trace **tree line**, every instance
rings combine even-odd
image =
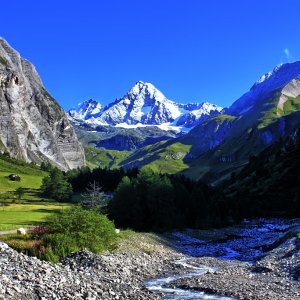
[[[279,141],[266,149],[258,155],[250,157],[247,165],[238,172],[232,173],[230,178],[217,187],[210,186],[200,181],[195,181],[179,175],[170,175],[155,173],[151,169],[133,170],[116,169],[112,170],[99,168],[92,170],[85,168],[70,171],[66,173],[51,167],[49,176],[44,179],[42,188],[45,194],[59,201],[67,201],[71,196],[73,192],[82,193],[93,184],[102,187],[102,192],[113,192],[113,198],[108,202],[107,212],[108,216],[118,227],[128,227],[138,230],[164,230],[188,227],[193,228],[205,228],[218,227],[236,223],[245,218],[268,217],[299,217],[300,213],[300,139],[299,134],[295,137]]]

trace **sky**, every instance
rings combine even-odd
[[[163,92],[167,98],[181,103],[207,101],[223,106],[228,106],[248,90],[259,77],[281,63],[292,62],[300,58],[299,20],[300,0],[275,1],[271,0],[141,0],[25,0],[1,2],[0,35],[23,56],[34,64],[46,88],[64,108],[68,109],[87,99],[94,98],[104,105],[122,96],[139,80],[150,82]]]

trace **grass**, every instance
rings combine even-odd
[[[43,178],[48,175],[48,173],[40,170],[38,166],[10,158],[2,155],[0,158],[0,202],[3,206],[0,206],[0,231],[15,229],[21,227],[28,227],[42,223],[49,214],[55,213],[61,209],[70,206],[66,204],[61,204],[48,199],[46,200],[41,197],[40,190]],[[14,192],[16,189],[22,187],[25,192],[21,199],[19,199]],[[20,176],[21,181],[12,181],[7,177],[11,174],[16,174]]]
[[[151,168],[155,171],[157,171],[163,173],[171,173],[171,174],[180,172],[181,171],[188,168],[188,166],[184,161],[185,154],[188,153],[191,147],[191,145],[186,145],[179,142],[176,142],[168,147],[162,152],[158,154],[159,158],[148,165]]]
[[[27,189],[33,189],[37,190],[40,188],[44,176],[32,175],[17,173],[21,177],[21,181],[12,181],[8,179],[8,176],[14,172],[1,172],[0,170],[0,193],[9,191],[13,191],[20,187]]]
[[[22,227],[31,227],[40,224],[44,223],[46,217],[52,213],[56,213],[60,210],[65,208],[70,207],[70,204],[64,204],[53,202],[35,202],[31,203],[25,202],[27,203],[12,203],[6,206],[0,206],[0,217],[1,215],[0,224],[0,231],[15,229]]]
[[[290,97],[285,103],[283,108],[284,114],[285,115],[287,115],[295,112],[300,110],[300,96],[296,97],[298,98],[292,98]]]
[[[170,141],[163,141],[165,142],[160,142],[153,145],[147,146],[140,149],[135,152],[125,160],[124,164],[125,163],[132,166],[136,166],[149,167],[154,171],[162,173],[176,173],[188,168],[188,165],[184,163],[184,158],[187,152],[189,152],[191,145],[184,144],[179,142],[174,142],[170,143]]]
[[[120,163],[133,153],[129,151],[124,151],[110,150],[97,148],[89,147],[85,147],[85,152],[87,164],[90,168],[103,167],[114,168],[118,168],[120,167]]]
[[[9,246],[18,251],[25,252],[26,254],[30,254],[30,251],[32,247],[34,244],[34,240],[30,234],[24,235],[10,234],[6,234],[8,235],[0,235],[0,240],[8,244]]]
[[[291,114],[300,110],[300,96],[299,96],[295,98],[289,97],[283,106],[283,109],[280,109],[277,105],[279,97],[277,95],[273,100],[269,100],[269,104],[271,107],[270,109],[265,111],[263,116],[260,120],[260,122],[258,126],[259,130],[266,127],[275,121],[279,118]]]

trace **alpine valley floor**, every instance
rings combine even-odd
[[[188,230],[163,234],[163,235],[135,233],[122,243],[116,252],[104,255],[97,255],[83,251],[71,255],[63,259],[59,265],[53,265],[19,253],[9,247],[4,243],[0,243],[0,299],[216,299],[251,299],[294,300],[300,298],[300,247],[299,232],[300,220],[259,219],[245,222],[240,225],[221,229],[209,230]]]

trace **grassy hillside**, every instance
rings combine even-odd
[[[40,170],[39,167],[32,164],[30,164],[17,160],[8,158],[4,156],[0,156],[0,193],[4,193],[9,191],[13,191],[20,187],[24,188],[30,191],[27,196],[29,197],[33,197],[33,192],[40,189],[41,184],[43,178],[48,174]],[[20,176],[21,180],[19,181],[12,181],[7,177],[11,174],[16,174]]]
[[[281,141],[279,141],[266,149],[256,156],[252,156],[248,164],[242,168],[240,172],[233,173],[228,181],[223,183],[223,190],[228,198],[236,199],[239,202],[251,203],[253,210],[272,212],[276,213],[280,216],[286,214],[294,216],[299,216],[300,208],[300,190],[299,185],[300,163],[300,136],[298,131],[298,136]]]
[[[133,153],[130,151],[124,151],[110,150],[98,148],[90,147],[85,147],[85,153],[87,164],[90,168],[102,167],[102,168],[106,167],[111,168],[118,168],[121,166],[120,163]]]
[[[1,154],[0,159],[0,230],[7,230],[22,227],[20,226],[27,227],[43,222],[44,218],[51,213],[55,213],[60,209],[69,205],[61,204],[41,198],[40,192],[40,188],[43,178],[48,175],[48,173],[40,170],[38,166],[21,161],[9,158]],[[19,181],[12,181],[7,177],[11,174],[16,174],[22,179]],[[20,187],[24,189],[25,192],[23,196],[19,199],[15,192]]]
[[[34,201],[36,202],[30,202],[22,201],[22,203],[11,203],[7,206],[0,206],[0,214],[1,218],[0,225],[0,231],[14,229],[22,227],[26,228],[42,224],[47,216],[53,213],[56,213],[60,210],[70,206],[71,205],[67,204],[46,201],[44,202]]]
[[[172,141],[160,142],[150,146],[147,146],[136,151],[120,164],[127,167],[150,167],[154,171],[165,173],[177,173],[189,167],[184,161],[185,156],[189,152],[191,145],[189,145],[178,142],[178,140],[170,140]]]

